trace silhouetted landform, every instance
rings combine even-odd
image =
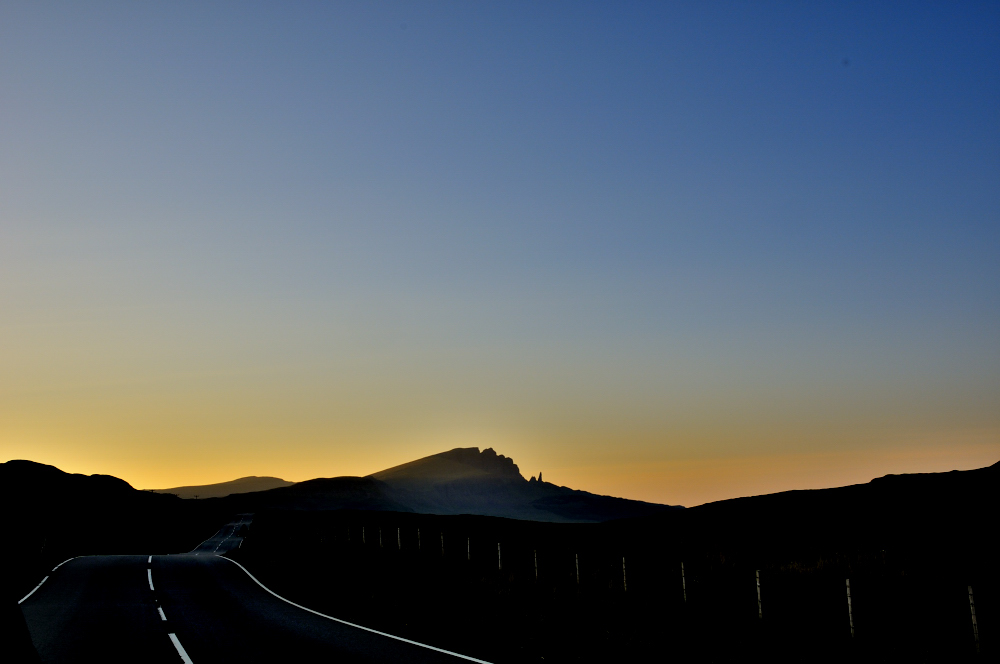
[[[231,552],[268,586],[292,600],[328,614],[495,662],[588,662],[635,661],[728,662],[759,661],[798,662],[997,661],[1000,650],[1000,590],[995,539],[996,515],[1000,512],[1000,463],[979,470],[886,476],[861,485],[742,498],[604,523],[544,523],[488,517],[361,511],[314,512],[271,510],[258,513],[241,549]],[[402,477],[424,474],[418,463],[384,471]],[[449,464],[434,463],[446,482],[455,479]],[[974,591],[978,633],[971,621],[970,588]],[[301,560],[322,560],[323,565],[301,565]]]
[[[341,477],[309,480],[287,487],[229,497],[234,513],[270,509],[330,510],[334,509],[383,510],[432,514],[467,514],[503,517],[546,522],[597,522],[650,515],[677,508],[627,499],[597,495],[533,479],[526,480],[512,460],[489,449],[474,448],[458,448],[417,460],[363,477]]]
[[[718,545],[735,540],[745,542],[744,547],[767,556],[771,550],[787,551],[791,547],[806,551],[811,547],[826,547],[842,541],[848,533],[854,539],[884,542],[892,546],[910,546],[925,550],[944,543],[975,547],[993,536],[980,517],[994,514],[1000,505],[1000,468],[999,463],[982,469],[933,473],[887,475],[863,484],[828,489],[791,491],[719,501],[687,509],[683,515],[672,515],[668,518],[654,517],[648,523],[677,529],[685,538],[708,545]]]
[[[187,552],[238,512],[257,511],[240,549],[229,552],[272,589],[303,605],[365,625],[496,662],[716,661],[997,661],[1000,638],[1000,583],[994,533],[1000,506],[1000,463],[978,470],[882,477],[862,485],[733,499],[686,509],[655,508],[624,519],[601,520],[621,508],[621,501],[523,479],[511,459],[474,448],[449,451],[365,477],[319,479],[265,491],[196,501],[136,490],[116,477],[71,475],[49,466],[21,460],[0,464],[0,497],[5,507],[3,559],[9,608],[61,560],[86,553]],[[520,514],[521,519],[448,513],[477,510]],[[0,628],[23,636],[13,609]],[[978,646],[970,618],[972,589],[978,621]],[[537,510],[549,519],[533,521],[522,517]],[[848,580],[852,594],[849,614],[846,590]]]
[[[381,481],[399,484],[409,482],[443,484],[455,481],[480,480],[504,480],[518,482],[524,479],[512,458],[497,454],[491,447],[482,452],[476,447],[469,448],[457,448],[406,463],[375,473],[370,476]]]
[[[225,498],[209,500],[225,505],[227,510],[233,513],[252,512],[264,509],[277,509],[315,511],[349,509],[378,511],[383,510],[409,511],[406,507],[390,499],[377,481],[369,477],[347,477],[320,478],[299,482],[291,486],[265,491],[234,495]]]
[[[51,466],[23,460],[13,460],[0,464],[0,503],[4,509],[3,532],[5,545],[0,548],[0,558],[8,583],[7,591],[19,598],[36,584],[54,565],[71,556],[95,553],[176,552],[189,550],[214,532],[225,516],[208,505],[182,500],[175,496],[136,490],[126,482],[113,476],[70,474]]]
[[[150,491],[166,494],[172,494],[184,499],[200,499],[222,497],[235,494],[269,490],[276,488],[290,486],[295,483],[274,477],[249,476],[230,481],[212,484],[186,486],[163,489],[155,489]]]

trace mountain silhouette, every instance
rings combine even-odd
[[[482,451],[474,447],[455,449],[426,457],[363,477],[321,478],[298,483],[292,486],[220,498],[239,511],[270,509],[328,510],[334,509],[382,510],[447,515],[463,514],[503,517],[546,522],[599,522],[623,518],[646,516],[677,508],[669,506],[594,494],[523,477],[511,458],[499,455],[491,448]]]
[[[626,529],[637,525],[673,533],[679,540],[696,543],[698,547],[737,550],[763,557],[782,550],[815,551],[833,550],[862,542],[879,542],[880,547],[915,553],[952,549],[959,544],[983,551],[992,550],[993,529],[986,527],[1000,510],[1000,461],[990,466],[972,470],[888,475],[860,484],[824,489],[796,490],[717,501],[668,514],[657,515],[621,526]]]
[[[369,476],[381,481],[395,483],[415,482],[420,483],[430,482],[436,484],[447,482],[465,480],[483,480],[490,479],[501,480],[524,481],[520,471],[511,458],[496,454],[492,447],[480,452],[477,447],[455,449],[416,460],[375,473]]]
[[[248,476],[234,480],[213,484],[184,486],[165,489],[155,489],[150,491],[163,494],[172,494],[185,499],[224,497],[228,495],[267,490],[275,488],[289,486],[294,483],[279,478],[266,476]]]
[[[672,508],[668,506],[593,494],[533,479],[526,481],[511,458],[499,455],[491,448],[481,451],[474,448],[458,448],[382,471],[369,476],[381,483],[387,496],[415,512],[434,514],[471,514],[553,522],[596,522],[649,515]]]
[[[2,535],[5,546],[0,548],[0,565],[6,571],[0,587],[0,601],[8,612],[0,620],[0,632],[16,635],[20,629],[20,612],[11,609],[11,604],[21,597],[59,562],[76,555],[183,551],[191,549],[217,529],[222,515],[201,501],[184,501],[174,496],[136,490],[129,483],[114,476],[70,474],[52,466],[25,460],[13,460],[0,464],[0,503],[3,507]]]
[[[119,553],[140,550],[171,550],[178,545],[197,544],[204,528],[210,528],[217,518],[211,509],[199,509],[193,502],[181,500],[175,496],[137,490],[124,480],[108,475],[89,475],[67,473],[55,467],[26,460],[13,460],[0,464],[0,499],[5,508],[5,531],[16,534],[21,546],[7,550],[9,556],[28,551],[54,557],[81,550],[95,553]]]

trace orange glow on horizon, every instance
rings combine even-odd
[[[319,459],[282,459],[280,454],[256,454],[250,458],[219,457],[213,465],[145,463],[140,459],[130,460],[71,452],[50,441],[3,445],[8,452],[4,460],[23,458],[56,466],[66,472],[115,475],[140,489],[219,483],[250,475],[279,477],[293,481],[347,475],[365,475],[424,456],[460,446],[493,447],[500,454],[512,456],[526,478],[542,471],[547,482],[596,493],[661,503],[691,506],[718,500],[797,489],[818,489],[862,483],[886,474],[964,470],[988,466],[1000,460],[1000,448],[995,431],[973,431],[951,436],[949,441],[929,440],[907,446],[804,453],[793,452],[735,456],[710,456],[630,462],[612,458],[594,459],[588,464],[562,464],[550,453],[544,463],[525,449],[515,451],[489,441],[445,441],[443,445],[423,444],[422,449],[404,446],[389,454],[325,454]]]

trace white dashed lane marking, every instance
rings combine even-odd
[[[151,573],[151,569],[147,569],[147,576],[150,590],[153,591],[154,587],[152,578]]]
[[[194,664],[190,658],[181,644],[175,633],[169,633],[168,635],[170,639],[184,663],[185,664]]]

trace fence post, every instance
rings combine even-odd
[[[445,554],[444,541],[444,536],[442,531],[440,535],[441,545],[441,552],[442,558]]]
[[[380,548],[383,548],[382,531],[381,527],[378,528],[379,540],[379,544]]]
[[[501,546],[499,542],[498,541],[497,547],[498,555],[498,570],[502,570]]]
[[[421,548],[421,535],[420,530],[421,529],[417,528],[418,549],[418,552]]]
[[[537,583],[538,579],[538,568],[537,553],[537,549],[535,549],[534,551],[533,549],[534,559],[534,564],[535,580]]]
[[[576,581],[576,583],[579,587],[580,582],[579,559],[578,552],[575,556]]]
[[[397,549],[401,551],[401,528],[397,526]]]
[[[680,564],[681,568],[681,575],[682,585],[683,599],[686,604],[687,599],[686,590],[686,583],[684,563],[682,560]]]
[[[467,560],[471,560],[471,537],[467,537]]]
[[[758,615],[759,619],[762,619],[762,609],[761,594],[760,579],[759,570],[756,570],[756,585],[758,608]]]
[[[627,581],[625,563],[625,558],[623,555],[622,559],[622,563],[623,585],[623,592],[627,592]]]
[[[971,617],[976,648],[976,652],[980,653],[980,647],[978,629],[974,599],[972,587],[969,584],[968,589],[969,601],[970,605]]]
[[[366,537],[365,530],[365,526],[362,526],[362,541],[363,545],[366,544]]]
[[[850,630],[852,638],[855,636],[855,632],[853,622],[852,601],[851,594],[850,581],[848,577],[846,580],[846,585],[847,605],[848,609]]]

